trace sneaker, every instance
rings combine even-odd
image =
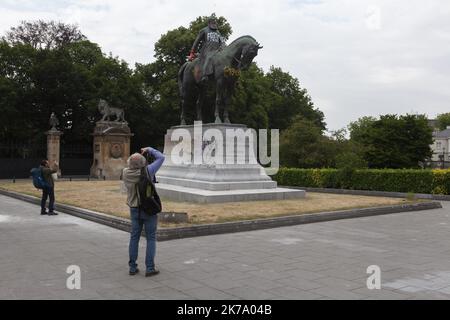
[[[58,215],[56,212],[52,211],[47,213],[49,214],[47,215]]]
[[[137,267],[135,270],[131,270],[129,271],[129,275],[133,276],[139,273],[139,269]]]
[[[160,271],[155,269],[151,271],[148,271],[146,272],[145,277],[149,277],[154,276],[160,273]]]
[[[41,215],[48,215],[48,212],[44,210],[45,211],[41,211]]]

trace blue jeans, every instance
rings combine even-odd
[[[54,210],[54,204],[55,200],[54,191],[54,187],[45,187],[43,190],[43,192],[41,202],[41,208],[42,212],[44,212],[46,208],[46,203],[48,197],[49,199],[49,212],[53,212]]]
[[[136,261],[138,257],[139,242],[144,225],[147,242],[145,263],[147,272],[153,271],[155,268],[154,260],[156,251],[156,242],[157,220],[157,215],[149,215],[142,212],[139,213],[139,208],[130,208],[131,222],[131,230],[129,248],[129,263],[130,271],[135,271],[137,267]]]

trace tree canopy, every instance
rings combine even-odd
[[[182,26],[164,33],[155,44],[155,60],[148,64],[136,64],[134,69],[117,57],[104,54],[98,45],[89,41],[76,26],[52,21],[40,21],[24,22],[8,31],[0,43],[0,105],[4,115],[0,121],[1,126],[0,137],[3,141],[12,141],[32,143],[43,142],[44,133],[48,128],[48,122],[51,112],[55,112],[61,123],[60,128],[64,133],[63,138],[66,142],[88,143],[96,120],[99,116],[97,109],[98,99],[105,99],[112,105],[125,109],[125,116],[135,134],[132,142],[133,146],[152,144],[162,147],[164,134],[169,127],[179,124],[180,104],[177,82],[178,70],[184,62],[199,31],[207,25],[208,16],[201,16],[192,21],[188,26]],[[297,115],[309,120],[323,130],[325,126],[323,113],[316,108],[306,90],[301,88],[298,80],[279,68],[273,67],[266,73],[254,63],[247,72],[243,72],[237,85],[230,112],[232,122],[245,124],[253,128],[270,128],[287,129]],[[219,29],[225,40],[229,40],[233,29],[224,16],[217,17]],[[213,119],[214,98],[211,92],[208,96],[204,113],[207,122]],[[190,109],[192,122],[194,106]]]
[[[445,130],[449,125],[450,127],[450,112],[448,113],[439,114],[439,115],[437,116],[438,124],[440,130]]]
[[[339,151],[339,143],[323,134],[323,130],[312,121],[303,118],[299,116],[293,120],[292,124],[287,129],[282,132],[280,139],[280,161],[283,166],[306,168],[311,168],[330,167],[334,166],[335,158]]]
[[[3,112],[3,116],[0,121],[3,129],[0,133],[2,141],[11,141],[33,143],[39,143],[48,127],[48,120],[53,111],[60,120],[61,129],[64,133],[63,137],[66,141],[77,142],[87,142],[91,139],[90,135],[97,115],[97,104],[100,97],[124,107],[129,112],[144,102],[141,96],[139,85],[132,76],[133,74],[126,63],[115,58],[104,56],[97,45],[86,40],[66,44],[62,47],[51,49],[36,49],[27,44],[20,44],[12,45],[4,41],[0,43],[0,63],[2,67],[0,73],[0,106]]]
[[[182,26],[164,33],[155,44],[154,62],[146,64],[136,64],[134,69],[118,57],[104,54],[98,45],[88,40],[76,26],[53,22],[23,22],[18,27],[14,27],[0,40],[0,108],[2,112],[0,119],[0,140],[4,142],[38,144],[44,144],[44,134],[49,128],[48,119],[53,111],[60,121],[64,142],[91,144],[94,124],[99,118],[97,107],[99,99],[105,99],[113,106],[125,108],[125,117],[135,135],[132,140],[132,151],[150,144],[161,148],[167,128],[179,124],[180,104],[177,81],[178,70],[184,62],[199,31],[207,25],[208,16],[200,16],[186,26]],[[327,136],[324,115],[314,104],[306,89],[302,87],[298,79],[275,65],[265,71],[254,62],[239,78],[230,108],[231,122],[245,124],[253,129],[268,128],[281,130],[280,153],[282,165],[308,168],[342,166],[349,162],[374,168],[388,167],[393,168],[414,167],[430,155],[431,131],[424,116],[412,115],[401,116],[385,115],[379,118],[365,117],[349,125],[350,139],[345,139],[345,131],[337,131]],[[206,122],[213,121],[214,96],[211,92],[207,97],[203,115]],[[225,17],[217,17],[220,32],[227,41],[232,36],[232,28]],[[442,129],[450,124],[449,113],[437,117]],[[188,111],[188,121],[193,122],[194,105]]]
[[[12,27],[6,34],[5,38],[3,39],[13,45],[21,44],[28,45],[36,49],[52,49],[59,48],[65,45],[82,40],[86,40],[86,38],[80,31],[77,26],[66,24],[60,22],[50,21],[48,22],[41,20],[29,22],[23,20],[20,25],[16,27]]]
[[[349,127],[352,140],[360,145],[365,159],[371,168],[414,168],[431,156],[432,130],[428,124],[427,118],[423,115],[389,115],[383,115],[378,119],[367,117],[362,118],[357,121],[350,124]]]

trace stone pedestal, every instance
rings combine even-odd
[[[98,121],[93,134],[93,152],[94,150],[93,163],[90,172],[92,177],[103,179],[119,179],[123,169],[127,165],[126,162],[130,154],[130,139],[133,135],[130,130],[126,122]]]
[[[51,164],[55,162],[60,163],[60,138],[63,133],[55,128],[52,128],[52,129],[46,132],[47,138],[47,158]],[[60,167],[58,174],[59,175],[61,175],[61,169]]]
[[[275,200],[297,198],[302,198],[306,193],[302,190],[294,190],[282,188],[277,188],[277,183],[266,174],[264,169],[257,161],[256,144],[257,133],[253,130],[249,130],[245,125],[237,124],[204,124],[200,127],[192,125],[171,127],[166,133],[164,151],[166,159],[163,165],[157,174],[158,185],[156,185],[160,196],[167,199],[200,203],[213,203],[256,200]]]

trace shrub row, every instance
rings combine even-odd
[[[436,194],[450,194],[450,170],[426,170],[404,169],[400,170],[396,169],[363,169],[348,171],[349,170],[327,169],[309,169],[287,168],[281,168],[274,177],[279,185],[288,186],[326,188],[337,188],[358,190],[362,190],[415,193]]]

